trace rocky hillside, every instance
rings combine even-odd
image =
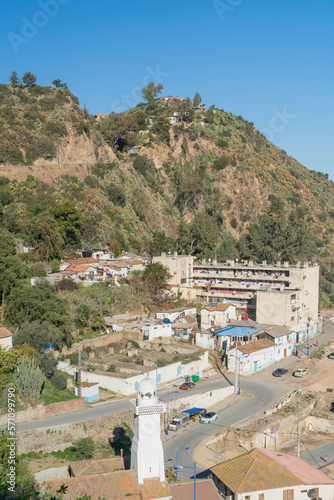
[[[323,303],[328,305],[334,301],[333,283],[334,185],[323,173],[309,170],[275,146],[243,118],[213,107],[206,111],[196,111],[190,100],[167,105],[150,101],[119,115],[113,114],[95,125],[88,113],[80,108],[77,100],[68,90],[34,86],[25,88],[0,85],[0,162],[7,165],[0,166],[0,199],[2,224],[17,237],[29,239],[24,227],[45,211],[59,223],[54,206],[69,219],[77,218],[75,237],[63,237],[65,247],[108,245],[116,251],[125,250],[155,254],[165,249],[191,252],[198,257],[241,258],[319,261],[322,267]],[[58,141],[60,152],[59,170],[53,167],[57,163]],[[176,114],[176,123],[170,125],[170,118]],[[97,152],[99,160],[94,166]]]

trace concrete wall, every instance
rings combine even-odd
[[[168,324],[148,325],[141,328],[143,335],[143,337],[147,340],[153,340],[159,337],[167,338],[172,336],[172,327],[170,323]]]
[[[7,350],[8,349],[12,348],[12,336],[7,336],[9,337],[1,338],[0,341],[0,347]]]
[[[125,379],[104,375],[82,371],[81,376],[82,382],[98,382],[101,388],[105,388],[124,395],[129,395],[135,393],[137,390],[138,385],[141,380],[149,376],[155,380],[156,376],[156,371],[155,369],[151,371]],[[208,350],[201,355],[199,360],[185,364],[179,363],[174,363],[165,367],[158,368],[158,379],[159,385],[167,383],[175,379],[184,377],[186,375],[197,375],[202,376],[203,371],[211,367],[211,365],[208,360]],[[58,367],[59,369],[68,373],[74,375],[76,368],[70,367],[67,363],[59,362]]]
[[[190,256],[169,255],[163,254],[157,257],[153,257],[152,263],[159,262],[168,268],[170,273],[172,277],[169,281],[169,285],[182,286],[187,286],[191,284],[193,271],[193,265],[194,257]]]
[[[170,401],[169,406],[170,410],[182,411],[188,408],[195,407],[199,407],[208,408],[221,401],[230,395],[234,394],[234,386],[226,387],[209,391],[203,393],[190,395],[186,397]]]
[[[84,407],[84,399],[80,398],[63,402],[55,403],[48,405],[41,405],[41,404],[23,411],[18,411],[16,414],[16,423],[24,422],[34,420],[45,418],[83,409]],[[7,414],[3,415],[0,415],[0,426],[4,426],[7,425]]]
[[[207,349],[214,349],[214,338],[209,334],[204,333],[196,332],[196,345]]]

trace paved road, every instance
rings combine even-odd
[[[169,433],[171,437],[164,445],[165,459],[165,466],[176,466],[176,452],[188,447],[192,448],[178,455],[178,465],[189,466],[193,466],[192,452],[197,445],[206,437],[214,433],[218,430],[231,426],[265,410],[288,392],[288,388],[282,385],[275,385],[257,380],[257,381],[242,380],[242,389],[248,393],[252,397],[242,398],[238,402],[218,413],[218,418],[214,423],[206,425],[197,423],[192,423],[181,432]],[[192,472],[189,468],[178,471],[178,478],[183,479],[192,477]],[[197,472],[201,473],[199,467]]]
[[[309,463],[315,467],[319,469],[323,468],[327,465],[334,463],[334,442],[329,443],[315,448],[310,449],[307,451],[301,454],[301,458],[302,458]],[[328,459],[326,463],[324,458],[327,454]],[[303,445],[301,442],[301,449],[303,449]]]
[[[122,399],[113,401],[82,410],[48,418],[17,424],[17,431],[25,431],[43,428],[49,428],[55,426],[68,424],[87,421],[88,420],[106,416],[127,410],[129,409],[129,399]],[[175,399],[193,394],[200,393],[222,387],[226,387],[232,384],[233,377],[228,379],[222,376],[220,376],[213,379],[199,383],[191,392],[179,390],[179,393],[170,394],[170,400]],[[167,391],[166,390],[158,392],[161,400],[167,401]]]

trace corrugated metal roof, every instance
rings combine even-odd
[[[214,331],[215,334],[223,336],[232,336],[245,337],[249,335],[251,336],[256,333],[257,333],[263,330],[259,329],[243,327],[237,327],[232,326],[220,329]]]

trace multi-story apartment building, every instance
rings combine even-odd
[[[160,257],[154,257],[153,262],[158,261],[169,267],[172,277],[170,284],[176,286],[185,298],[191,298],[203,302],[227,302],[236,304],[247,312],[250,318],[262,324],[271,325],[281,325],[296,330],[303,330],[310,329],[310,335],[318,319],[319,281],[319,268],[317,264],[311,265],[307,262],[291,265],[287,262],[278,262],[274,264],[269,264],[265,261],[258,263],[251,261],[228,261],[224,263],[219,263],[215,260],[203,260],[195,262],[192,256],[164,255]]]

